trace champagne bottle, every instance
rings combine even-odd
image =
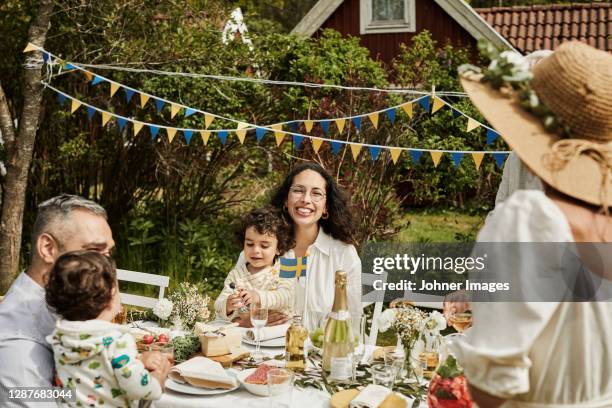
[[[336,271],[335,278],[335,293],[333,307],[325,328],[324,342],[323,347],[323,369],[330,380],[344,381],[350,379],[352,371],[352,357],[354,341],[348,308],[346,288],[347,284],[347,274],[343,271]]]
[[[291,324],[286,333],[286,368],[296,371],[303,371],[305,367],[305,360],[304,349],[305,341],[308,336],[308,331],[301,323],[301,316],[295,315]]]

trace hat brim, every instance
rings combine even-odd
[[[567,164],[562,170],[556,171],[550,170],[544,166],[544,158],[551,150],[552,145],[559,139],[557,135],[547,132],[539,119],[522,108],[515,98],[510,98],[486,84],[464,78],[460,78],[462,85],[469,97],[477,108],[508,144],[513,151],[530,170],[553,188],[567,195],[594,205],[603,205],[601,194],[603,176],[599,165],[587,155],[581,155]],[[608,193],[612,196],[612,178],[608,183]],[[612,143],[607,144],[612,147]]]

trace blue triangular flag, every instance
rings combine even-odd
[[[75,66],[69,63],[64,66],[64,70],[66,71],[75,69]]]
[[[157,136],[160,129],[158,126],[149,125],[150,130],[152,138],[153,139],[155,139]]]
[[[256,129],[256,139],[259,144],[264,137],[266,132],[266,129],[258,127]]]
[[[372,160],[375,161],[377,158],[380,152],[380,147],[370,146],[369,148]]]
[[[337,155],[340,151],[342,147],[343,143],[336,141],[332,141],[331,143],[331,147],[334,155]]]
[[[65,95],[61,94],[58,94],[57,97],[58,101],[61,106],[63,106],[66,100],[67,99]]]
[[[425,96],[419,99],[419,104],[428,112],[430,112],[430,100],[429,96]]]
[[[192,137],[193,133],[194,132],[190,130],[186,130],[183,132],[187,144],[190,144],[190,141]]]
[[[50,57],[50,55],[46,52],[42,52],[43,60],[46,64],[47,63]]]
[[[507,155],[506,153],[493,153],[493,155],[499,168],[502,168]]]
[[[452,157],[454,162],[455,167],[459,167],[460,161],[464,154],[465,153],[461,153],[455,152],[457,153],[452,153]]]
[[[389,109],[385,111],[388,117],[391,124],[394,124],[395,119],[396,115],[396,110],[394,109]]]
[[[362,118],[358,116],[359,117],[356,117],[352,118],[352,121],[357,131],[360,131]]]
[[[458,110],[454,109],[450,109],[452,110],[452,114],[453,118],[457,118],[461,116],[461,114]]]
[[[88,119],[91,121],[94,114],[95,114],[96,110],[92,107],[87,107],[87,111]]]
[[[411,153],[412,160],[414,164],[417,164],[423,152],[418,150],[412,150]]]
[[[293,141],[295,151],[300,149],[303,138],[303,136],[293,135]]]
[[[330,121],[326,120],[324,120],[320,122],[321,127],[323,130],[325,134],[328,134],[330,125]]]
[[[499,136],[499,134],[498,133],[491,129],[487,129],[487,145],[493,143]]]
[[[95,74],[92,80],[91,79],[91,84],[93,85],[97,85],[101,82],[104,82],[104,79],[101,79],[103,78],[96,75]]]
[[[226,142],[228,137],[228,132],[226,131],[221,131],[217,133],[218,136],[221,141],[221,142],[224,146]]]
[[[291,132],[296,133],[298,132],[298,122],[289,122],[288,125]]]
[[[158,99],[157,98],[155,102],[157,113],[160,113],[165,103],[163,100]]]
[[[135,92],[135,91],[132,90],[127,88],[124,88],[126,93],[126,99],[128,103],[130,102]]]
[[[188,117],[194,114],[195,112],[196,114],[196,110],[191,108],[186,108],[185,113],[185,117]]]
[[[127,122],[126,119],[118,117],[116,119],[120,129],[122,132]]]

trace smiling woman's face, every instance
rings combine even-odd
[[[301,226],[307,226],[318,223],[319,220],[326,211],[326,181],[318,172],[311,170],[304,170],[295,176],[287,198],[287,209],[290,216],[296,225]]]

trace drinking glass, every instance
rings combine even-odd
[[[378,363],[371,366],[370,370],[371,370],[373,384],[383,386],[391,389],[394,383],[395,377],[395,373],[393,368],[382,363]]]
[[[462,333],[468,328],[472,326],[472,313],[468,311],[469,312],[458,313],[454,313],[449,316],[448,321],[449,323],[457,332]]]
[[[174,347],[172,344],[168,343],[162,343],[158,342],[150,345],[148,349],[150,350],[148,351],[156,351],[160,352],[167,357],[169,361],[173,364],[174,364]]]
[[[406,356],[403,349],[399,348],[393,348],[385,350],[384,355],[384,362],[386,366],[391,368],[394,377],[394,381],[401,381],[402,375],[403,374]]]
[[[268,309],[261,306],[260,302],[251,304],[250,316],[251,324],[256,330],[257,343],[255,352],[252,354],[252,358],[257,361],[263,360],[264,354],[260,351],[261,335],[261,330],[260,329],[266,326],[268,317]]]
[[[366,315],[361,316],[352,318],[352,325],[357,328],[355,336],[354,348],[353,355],[353,364],[352,381],[356,383],[357,366],[361,361],[365,353],[366,348],[365,335]]]
[[[267,377],[268,385],[270,407],[275,408],[288,408],[292,406],[292,394],[294,378],[294,374],[291,370],[280,368],[276,368],[268,371]]]

